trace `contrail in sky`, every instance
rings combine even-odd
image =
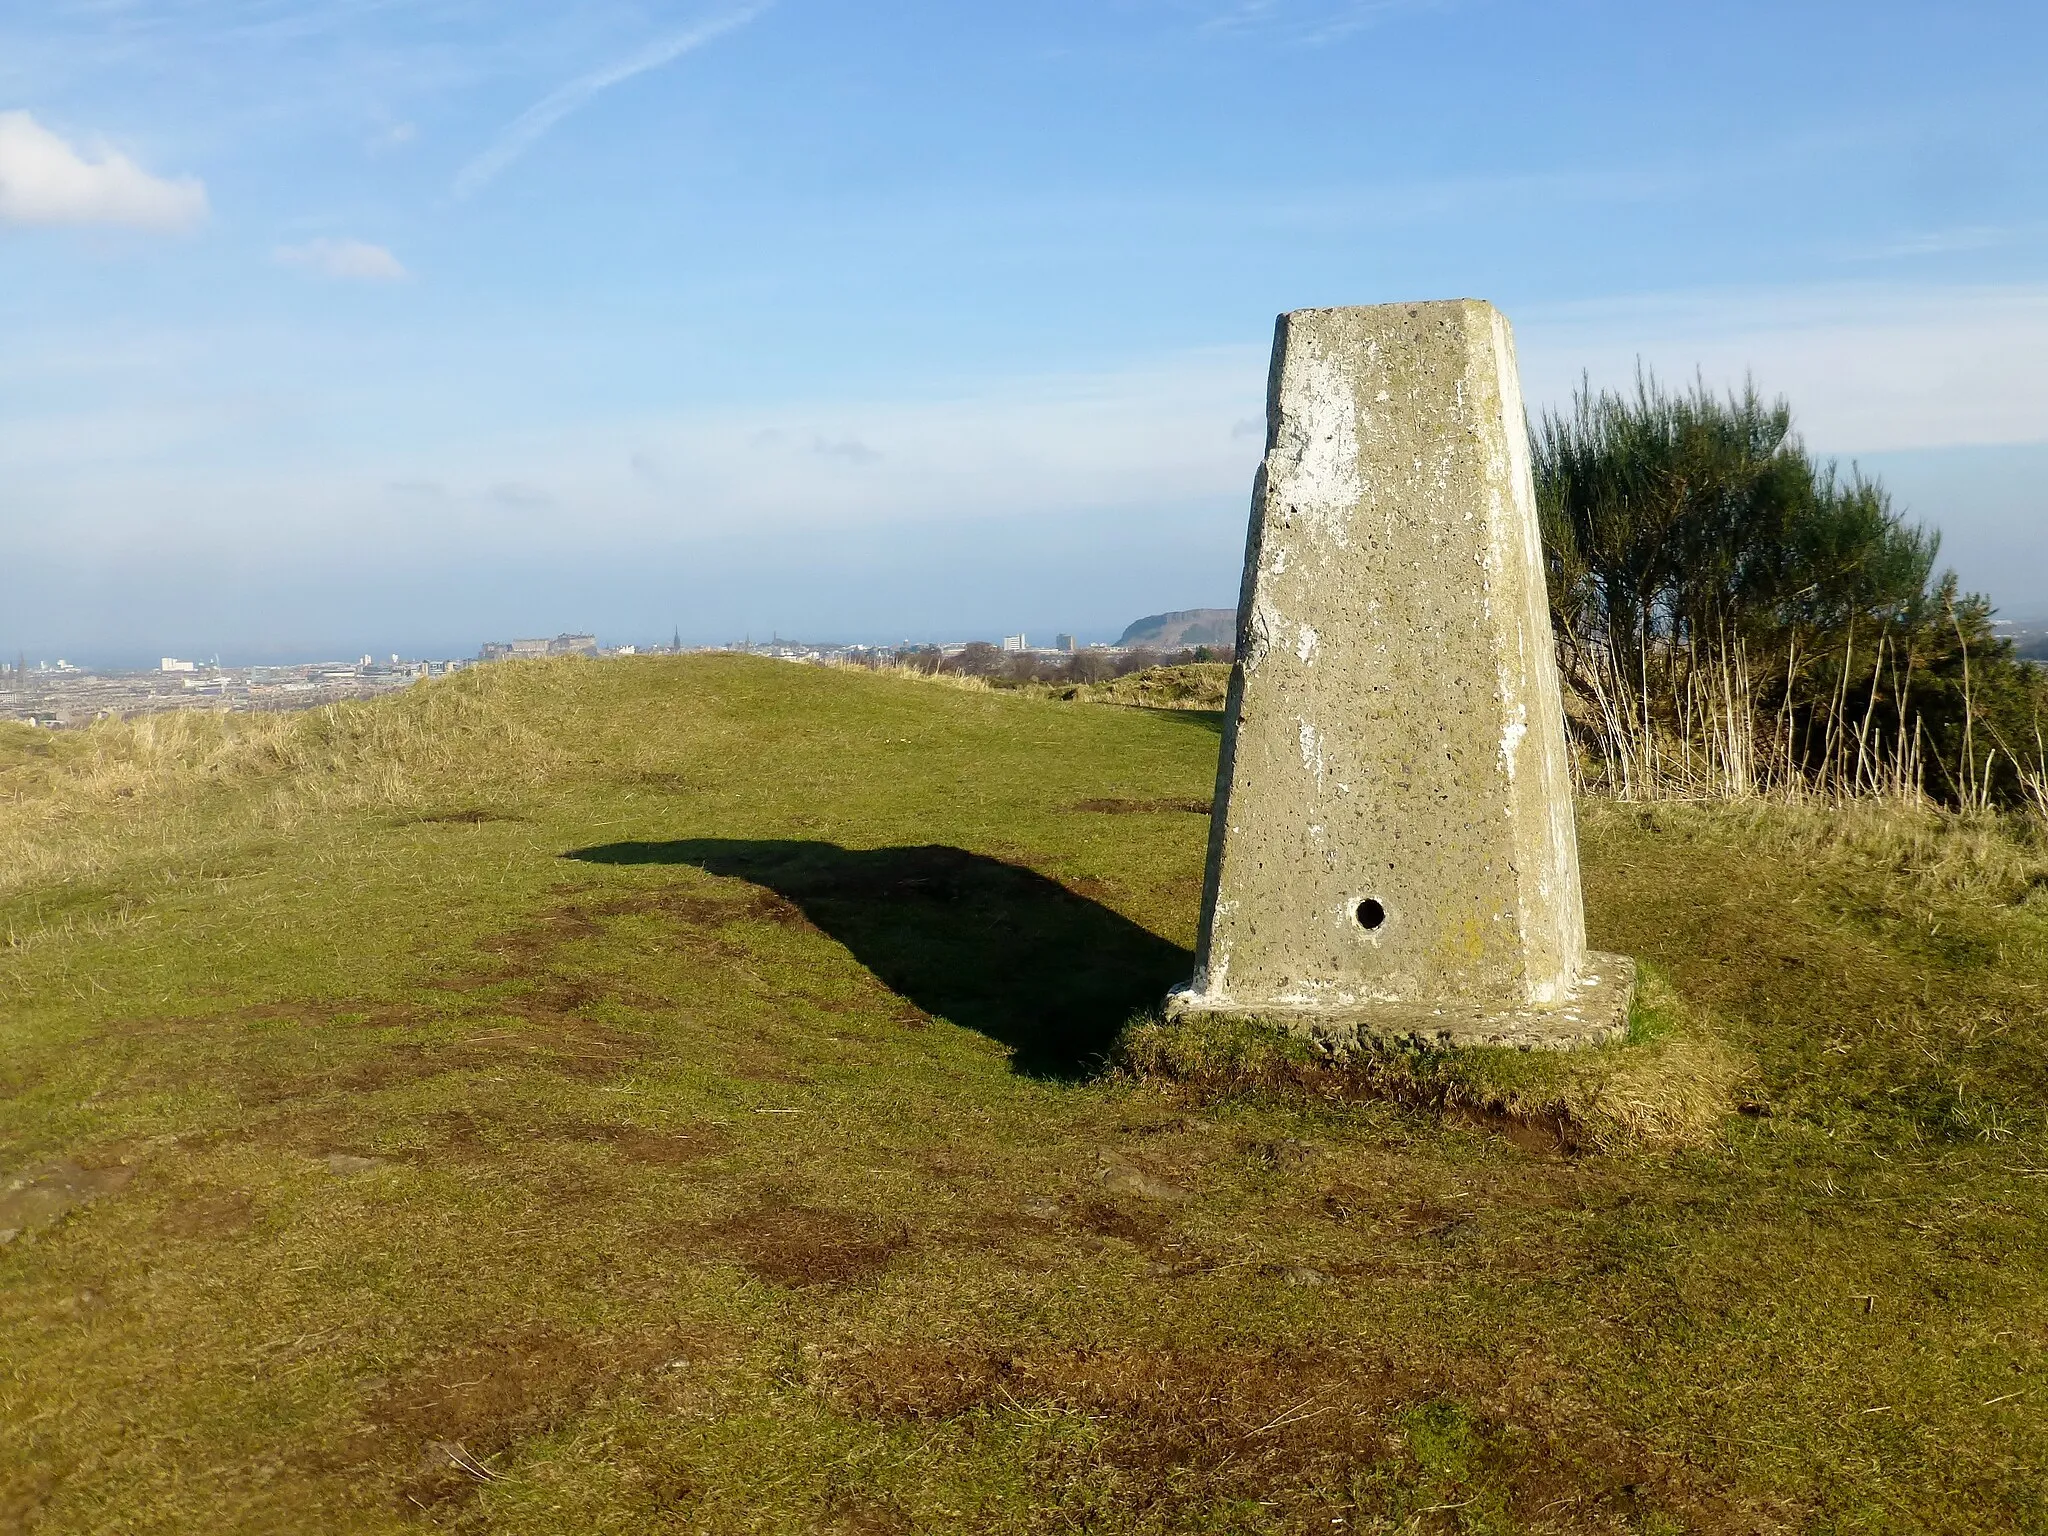
[[[454,193],[459,200],[477,193],[563,119],[603,90],[650,70],[656,69],[742,26],[770,8],[773,0],[756,1],[671,35],[614,64],[595,70],[559,87],[514,119],[485,151],[463,167],[454,181]]]

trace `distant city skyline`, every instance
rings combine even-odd
[[[1516,6],[1503,0],[1051,0],[1035,7],[579,0],[565,6],[131,0],[0,9],[0,648],[103,664],[168,652],[264,657],[446,652],[515,630],[711,640],[774,628],[851,639],[1112,631],[1141,613],[1234,600],[1273,315],[1295,307],[1465,295],[1496,301],[1515,323],[1531,407],[1563,405],[1579,378],[1625,387],[1636,368],[1789,396],[1812,447],[1880,472],[1908,512],[1940,526],[1946,561],[2014,618],[2048,615],[2048,165],[2033,149],[2048,130],[2048,12],[2022,3]]]

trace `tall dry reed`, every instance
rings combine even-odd
[[[1605,645],[1574,647],[1566,707],[1579,750],[1574,761],[1579,788],[1626,801],[1704,799],[1781,801],[1870,799],[1908,805],[1928,804],[1926,740],[1918,717],[1900,721],[1889,700],[1905,696],[1900,659],[1887,639],[1880,640],[1868,684],[1852,682],[1851,656],[1845,656],[1837,685],[1818,707],[1795,711],[1789,678],[1801,664],[1796,651],[1787,656],[1788,681],[1775,708],[1766,702],[1742,643],[1706,649],[1691,643],[1654,652],[1646,645],[1629,654]],[[1967,782],[1985,783],[1984,771],[1971,760]],[[1965,754],[1976,750],[1966,736]]]

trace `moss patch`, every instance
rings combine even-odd
[[[1152,1016],[1132,1022],[1118,1041],[1116,1060],[1133,1077],[1166,1085],[1197,1103],[1241,1094],[1336,1102],[1378,1099],[1427,1108],[1463,1122],[1493,1128],[1525,1147],[1573,1152],[1686,1146],[1715,1135],[1754,1066],[1652,968],[1642,975],[1626,1041],[1567,1053],[1484,1049],[1442,1051],[1386,1046],[1334,1059],[1281,1030],[1198,1017],[1169,1023]]]

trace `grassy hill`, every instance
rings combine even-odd
[[[1129,624],[1116,643],[1124,647],[1151,647],[1159,649],[1176,649],[1199,646],[1228,646],[1234,644],[1236,633],[1236,610],[1211,608],[1175,611],[1143,617]]]
[[[1543,1109],[1544,1083],[1438,1108],[1295,1071],[1137,1073],[1103,1067],[1122,1026],[1188,968],[1217,739],[1214,714],[1076,703],[736,658],[502,664],[376,704],[287,718],[196,719],[0,737],[0,1354],[0,1532],[1629,1531],[2048,1531],[2048,858],[2027,828],[1882,811],[1587,805],[1582,822],[1593,941],[1642,958],[1654,983],[1638,1042],[1601,1055],[1565,1110]],[[1562,1115],[1621,1127],[1689,1061],[1722,1063],[1705,1111],[1660,1135],[1579,1137]]]

